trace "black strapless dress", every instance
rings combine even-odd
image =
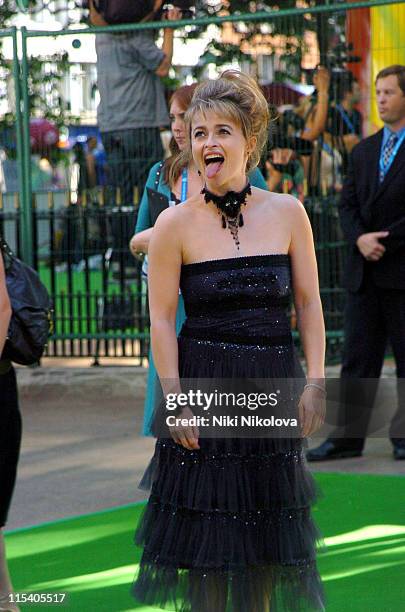
[[[158,438],[154,456],[146,474],[152,485],[150,498],[136,533],[135,541],[144,548],[139,571],[133,587],[134,596],[139,601],[165,609],[187,612],[251,612],[324,610],[324,595],[316,564],[316,544],[320,536],[310,516],[310,508],[316,499],[315,483],[306,466],[302,439],[200,439],[199,450],[190,451],[170,440]],[[288,255],[260,255],[187,264],[182,267],[181,284],[187,318],[178,339],[180,378],[279,378],[302,377],[303,373],[293,346],[288,313],[291,294],[291,275]]]

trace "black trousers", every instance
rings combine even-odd
[[[103,145],[106,152],[109,174],[109,183],[115,190],[120,189],[121,204],[126,205],[134,204],[134,189],[137,188],[139,200],[141,198],[150,168],[164,157],[164,153],[159,128],[155,127],[147,128],[140,128],[114,131],[101,133]],[[112,198],[116,198],[115,192]]]
[[[343,446],[360,450],[363,448],[381,373],[387,344],[390,343],[396,364],[398,403],[397,409],[390,426],[389,435],[394,445],[405,445],[405,291],[377,287],[374,283],[368,266],[360,292],[348,293],[345,312],[345,338],[341,374],[342,389],[339,419],[340,423],[345,425],[345,436],[339,441]],[[372,379],[363,384],[357,379]],[[356,405],[357,414],[350,413]],[[350,398],[350,409],[346,398]]]
[[[15,484],[20,448],[22,430],[21,417],[19,409],[17,387],[15,370],[12,368],[6,373],[0,375],[0,527],[4,526],[6,522],[9,508]]]

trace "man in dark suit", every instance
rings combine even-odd
[[[376,134],[361,141],[353,150],[340,204],[340,221],[349,249],[345,280],[347,295],[345,318],[345,337],[341,375],[342,399],[340,407],[339,421],[343,426],[337,438],[337,429],[323,444],[307,453],[307,460],[314,461],[360,456],[362,452],[388,340],[395,358],[398,381],[398,408],[392,420],[389,433],[395,459],[405,459],[405,185],[405,66],[393,65],[379,72],[376,79],[376,95],[379,113],[385,127]],[[370,379],[366,384],[358,379]]]

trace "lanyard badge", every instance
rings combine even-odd
[[[338,110],[342,118],[346,124],[351,134],[355,133],[355,128],[353,123],[346,112],[342,105],[338,104],[336,107]]]
[[[183,202],[187,199],[188,187],[188,169],[184,168],[182,172],[181,194],[181,202]]]

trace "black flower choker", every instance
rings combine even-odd
[[[209,191],[205,185],[200,194],[203,194],[206,203],[211,202],[218,208],[218,214],[222,214],[222,226],[224,229],[228,227],[239,251],[239,247],[238,228],[244,226],[244,221],[241,209],[242,205],[247,205],[246,199],[248,195],[251,195],[251,186],[249,180],[244,188],[241,192],[229,191],[224,196],[219,196]]]

